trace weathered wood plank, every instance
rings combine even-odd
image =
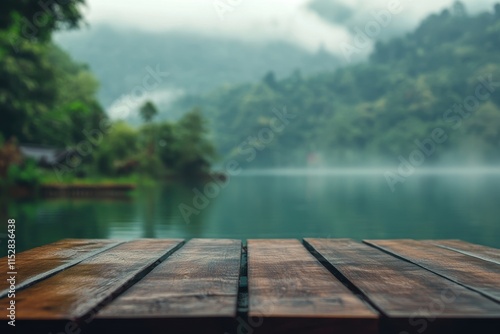
[[[386,333],[417,332],[424,329],[426,333],[468,333],[473,328],[477,329],[482,326],[482,334],[500,326],[500,305],[482,295],[450,281],[416,265],[402,260],[367,245],[345,239],[305,239],[306,245],[316,252],[321,259],[327,262],[353,285],[379,310],[389,319],[382,320],[382,331]],[[495,318],[497,327],[491,327],[492,322]],[[478,319],[485,319],[481,323]]]
[[[52,320],[79,319],[93,312],[104,303],[110,301],[119,292],[133,282],[145,271],[152,267],[156,261],[172,252],[180,244],[181,240],[142,239],[124,243],[87,259],[72,267],[34,285],[16,294],[17,320]],[[0,299],[0,308],[4,309],[8,302],[8,298]]]
[[[89,329],[93,332],[105,332],[112,329],[122,333],[136,333],[147,329],[147,333],[164,333],[167,328],[169,332],[184,333],[220,333],[229,332],[236,316],[237,306],[242,245],[240,240],[208,239],[193,239],[162,263],[136,284],[99,312],[95,321]]]
[[[75,265],[88,258],[115,246],[122,242],[107,240],[92,240],[67,239],[57,242],[28,250],[16,255],[15,267],[16,277],[16,290],[19,291],[35,283],[51,276],[63,270]],[[3,274],[13,271],[8,269],[8,261],[6,257],[0,259],[0,270]],[[0,298],[7,296],[8,289],[6,280],[0,280]]]
[[[237,240],[211,239],[193,239],[177,252],[171,256],[140,281],[97,314],[97,318],[148,318],[219,317],[234,317],[236,313],[241,253],[241,241]]]
[[[426,240],[426,242],[445,248],[459,252],[467,255],[472,256],[488,261],[493,262],[500,265],[500,249],[479,245],[466,242],[459,240]]]
[[[500,303],[500,268],[497,264],[451,250],[440,247],[424,242],[412,240],[365,240],[366,243],[407,260],[446,278],[463,285],[484,295]]]
[[[248,240],[248,278],[249,300],[249,317],[262,320],[262,324],[257,328],[258,332],[285,333],[293,328],[295,333],[318,333],[338,331],[345,333],[376,333],[378,314],[351,292],[339,281],[315,258],[310,254],[298,240]]]

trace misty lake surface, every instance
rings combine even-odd
[[[307,173],[293,171],[250,171],[231,178],[215,198],[211,199],[206,207],[184,219],[179,206],[195,208],[193,186],[167,185],[137,189],[129,199],[52,199],[11,203],[6,206],[8,218],[15,218],[17,222],[17,246],[20,251],[66,238],[106,238],[123,239],[146,238],[235,238],[243,240],[253,238],[292,238],[315,237],[370,239],[410,238],[417,239],[459,239],[500,248],[500,173],[470,174],[461,172],[427,173],[410,176],[405,183],[396,185],[395,192],[390,191],[382,171],[353,171],[345,170]],[[204,192],[202,184],[196,188]]]

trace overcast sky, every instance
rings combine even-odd
[[[86,19],[92,25],[103,23],[115,26],[123,26],[155,31],[183,30],[218,36],[226,36],[257,41],[276,39],[286,40],[314,52],[321,45],[331,52],[340,53],[339,46],[342,42],[352,42],[352,32],[344,27],[330,24],[321,19],[314,13],[307,9],[308,0],[140,0],[87,0]],[[413,27],[423,18],[433,12],[437,12],[452,4],[454,0],[400,0],[402,12],[392,18],[390,26],[384,29],[398,29],[405,30]],[[390,0],[336,0],[354,9],[357,16],[364,19],[358,20],[360,29],[364,28],[362,22],[369,21],[367,16],[373,10],[385,9]],[[464,0],[470,12],[487,9],[491,9],[496,0]],[[230,10],[221,15],[215,8],[216,3],[234,4]]]

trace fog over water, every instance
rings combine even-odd
[[[316,176],[339,175],[383,175],[389,171],[397,170],[397,166],[386,166],[388,167],[368,168],[361,167],[341,168],[272,168],[250,169],[242,170],[241,176]],[[463,176],[472,175],[500,175],[500,166],[477,166],[473,167],[438,167],[416,168],[412,174],[419,175],[458,175]]]

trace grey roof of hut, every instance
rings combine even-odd
[[[37,163],[47,165],[53,165],[57,164],[64,159],[69,151],[67,149],[63,149],[50,147],[35,145],[20,145],[19,148],[22,154],[26,158],[30,158],[36,161]]]

